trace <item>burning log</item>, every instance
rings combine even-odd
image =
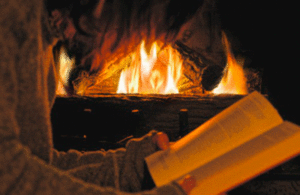
[[[223,71],[224,69],[219,66],[208,66],[203,70],[202,79],[202,85],[204,89],[208,91],[212,91],[218,84],[220,82],[223,75]]]

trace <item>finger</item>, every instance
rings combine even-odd
[[[158,147],[158,148],[162,150],[166,150],[168,149],[170,145],[168,136],[166,136],[168,135],[162,132],[158,132],[154,137],[153,135],[153,143],[155,143]]]
[[[179,184],[184,191],[188,194],[190,194],[191,190],[196,186],[196,180],[194,176],[187,175],[184,179],[179,182]]]

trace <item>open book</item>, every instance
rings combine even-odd
[[[192,195],[210,195],[222,193],[232,189],[237,186],[290,159],[300,154],[300,127],[292,123],[283,120],[277,111],[265,97],[258,92],[254,92],[243,98],[208,121],[178,141],[166,151],[160,151],[146,158],[146,162],[148,166],[150,173],[156,185],[161,186],[172,181],[179,181],[188,174],[196,177],[197,185],[191,192]]]

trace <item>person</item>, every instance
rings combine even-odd
[[[68,47],[69,51],[82,54],[82,61],[88,56],[99,54],[98,63],[91,66],[93,70],[101,69],[102,62],[106,60],[113,60],[129,52],[145,37],[149,43],[155,39],[163,39],[167,42],[173,41],[181,25],[196,12],[197,8],[201,7],[202,1],[188,1],[170,0],[166,1],[150,0],[114,1],[96,0],[48,0],[44,2],[39,0],[11,0],[0,2],[0,64],[0,190],[0,194],[125,194],[129,193],[142,194],[187,194],[194,187],[195,181],[191,176],[178,183],[174,182],[164,186],[144,191],[143,186],[146,175],[146,170],[144,166],[144,158],[160,149],[168,148],[168,140],[165,134],[153,131],[141,138],[130,140],[124,148],[106,151],[86,152],[82,153],[75,150],[61,152],[53,148],[50,118],[51,107],[54,101],[57,78],[56,68],[53,56],[53,48],[58,40],[64,41]],[[85,46],[78,52],[79,46]]]

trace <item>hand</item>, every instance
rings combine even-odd
[[[159,132],[154,136],[152,141],[157,145],[159,149],[163,150],[167,150],[170,146],[169,138],[168,138],[167,134],[163,133],[164,132]],[[187,194],[189,194],[191,191],[196,185],[196,181],[195,177],[188,175],[185,178],[178,182],[178,183],[181,187],[186,193]]]
[[[170,146],[169,138],[168,138],[167,134],[166,134],[162,132],[158,132],[155,136],[153,136],[152,140],[154,144],[156,144],[159,149],[163,150],[167,150]]]

